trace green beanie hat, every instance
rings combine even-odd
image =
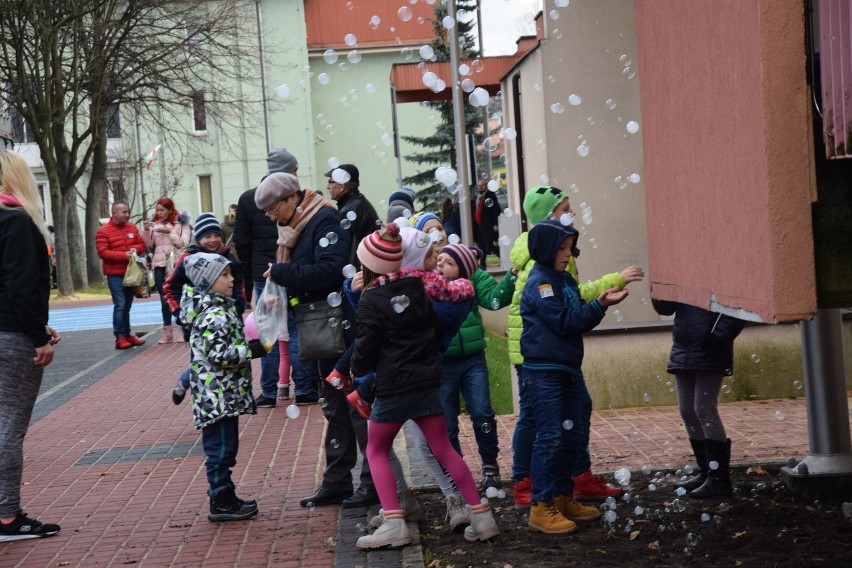
[[[550,186],[536,186],[528,191],[524,199],[523,208],[528,220],[529,224],[536,224],[548,218],[557,206],[564,200],[569,198],[569,195],[557,188]]]

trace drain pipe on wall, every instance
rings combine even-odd
[[[258,47],[259,51],[258,53],[260,65],[260,73],[262,93],[263,115],[265,140],[266,152],[269,153],[270,149],[270,128],[268,114],[267,89],[266,83],[265,60],[265,52],[263,38],[262,13],[261,12],[260,0],[255,0]]]

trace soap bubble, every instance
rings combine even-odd
[[[340,293],[336,292],[331,292],[327,297],[328,304],[332,307],[336,307],[341,305],[342,301],[342,297]]]
[[[570,213],[566,213],[562,215],[561,215],[559,220],[562,225],[564,226],[568,226],[572,224],[575,218],[574,214]]]
[[[573,429],[574,424],[572,420],[568,419],[567,419],[563,421],[562,426],[564,430],[569,430]]]
[[[514,214],[513,210],[510,208],[505,208],[503,211],[503,215],[508,218],[511,218]]]
[[[347,264],[347,265],[343,267],[342,272],[344,278],[352,278],[358,272],[355,266],[351,264]]]
[[[776,419],[780,421],[781,421],[785,420],[785,416],[783,412],[779,410],[780,411],[776,411],[775,416]]]
[[[291,419],[297,419],[300,415],[300,408],[294,404],[290,404],[286,409],[286,413],[287,417]]]
[[[357,37],[353,34],[349,33],[345,35],[344,40],[345,44],[350,47],[356,45],[357,41]]]
[[[615,320],[621,322],[624,318],[622,312],[619,312],[621,311],[617,309],[613,311],[612,315]]]
[[[708,462],[708,465],[709,469],[713,471],[717,470],[720,466],[719,462],[715,460]]]
[[[502,235],[498,240],[498,244],[502,246],[509,246],[512,242],[511,238],[506,235]]]
[[[617,470],[614,474],[615,479],[620,485],[625,486],[629,484],[631,476],[631,473],[629,469],[625,467]]]
[[[487,434],[491,432],[492,430],[492,424],[488,422],[484,422],[481,426],[480,428],[482,432]]]
[[[487,498],[493,498],[497,497],[498,489],[495,487],[491,486],[487,487],[487,488],[485,493]]]
[[[450,234],[448,237],[448,243],[451,244],[458,244],[461,240],[458,234]]]
[[[410,299],[406,295],[394,296],[396,297],[391,298],[391,304],[395,312],[399,314],[406,310],[410,303]]]
[[[517,131],[513,128],[512,127],[508,127],[503,130],[503,135],[506,140],[513,140],[515,139],[517,135]]]
[[[421,78],[424,85],[428,88],[434,88],[438,81],[438,77],[435,73],[431,71],[427,71]]]
[[[637,184],[641,181],[641,176],[637,173],[633,173],[628,176],[628,181],[629,179],[630,183]]]
[[[321,248],[326,248],[329,246],[329,242],[327,238],[323,237],[319,239],[318,243]]]
[[[556,7],[563,8],[568,6],[570,1],[571,0],[554,0],[556,1],[554,3]]]
[[[581,104],[582,103],[582,99],[579,95],[575,94],[571,94],[568,98],[568,102],[573,106],[577,106]]]
[[[367,83],[365,86],[365,91],[370,94],[371,94],[375,93],[376,89],[375,85],[372,83]]]
[[[325,238],[328,240],[329,244],[334,244],[338,241],[338,237],[337,233],[333,232],[328,232]]]
[[[431,45],[426,44],[426,45],[421,46],[419,50],[419,54],[421,58],[426,60],[431,59],[434,54],[434,51]]]
[[[492,179],[487,182],[487,188],[489,191],[496,192],[499,188],[499,182],[496,180]]]
[[[635,121],[629,121],[626,126],[626,130],[631,134],[634,134],[638,132],[639,128],[639,124]]]
[[[445,29],[449,30],[455,27],[456,21],[453,17],[452,17],[448,15],[442,19],[442,25]]]
[[[760,363],[761,359],[759,355],[757,353],[753,353],[751,356],[751,360],[755,363]]]
[[[802,381],[796,380],[793,383],[794,388],[797,390],[802,390],[803,386],[803,385]]]
[[[350,222],[354,222],[357,218],[357,213],[354,211],[351,211],[347,212],[346,217]]]
[[[356,64],[360,62],[362,58],[361,53],[357,50],[353,50],[348,53],[347,58],[348,61],[353,64]]]
[[[338,56],[337,52],[333,49],[327,49],[323,55],[325,62],[329,64],[333,64],[337,62]]]
[[[413,15],[412,11],[408,6],[403,6],[398,9],[397,15],[398,14],[399,19],[405,22],[410,21]]]
[[[286,99],[290,96],[290,90],[287,84],[282,84],[275,88],[275,95],[279,98]]]
[[[386,133],[381,136],[381,142],[384,146],[389,147],[393,144],[393,138],[390,133]]]
[[[468,93],[472,92],[476,88],[476,84],[471,78],[466,78],[461,81],[461,87],[463,92]]]
[[[577,153],[580,157],[584,157],[588,156],[589,152],[589,146],[585,144],[582,144],[577,147]]]
[[[329,84],[330,80],[330,76],[326,73],[321,73],[317,76],[317,80],[321,85],[325,85]]]
[[[552,112],[556,114],[560,114],[565,111],[564,110],[564,106],[562,104],[557,102],[558,103],[553,103],[550,107],[551,112]]]
[[[369,24],[372,29],[377,29],[381,22],[381,18],[377,15],[373,15],[370,20]]]
[[[610,98],[611,99],[607,99],[605,103],[608,109],[612,110],[616,108],[617,104],[614,100]]]
[[[338,168],[333,169],[331,176],[332,180],[337,183],[344,184],[351,180],[351,175],[345,170]]]

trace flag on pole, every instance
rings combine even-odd
[[[146,169],[150,169],[153,161],[157,153],[161,146],[162,145],[157,145],[157,146],[153,148],[149,154],[147,156],[145,161],[146,163]]]

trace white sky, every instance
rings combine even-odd
[[[482,0],[481,5],[484,52],[485,56],[507,55],[512,54],[516,51],[516,40],[522,35],[530,35],[535,33],[534,17],[542,8],[543,0]]]

